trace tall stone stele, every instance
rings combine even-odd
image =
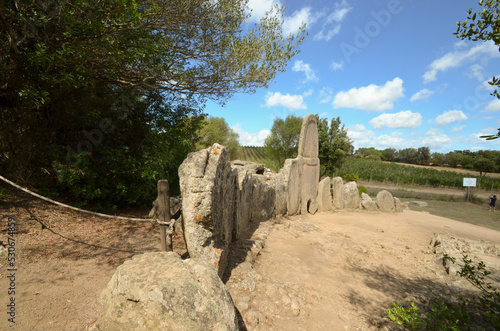
[[[318,209],[318,187],[320,171],[320,162],[318,157],[319,149],[317,125],[317,121],[316,116],[312,114],[308,114],[305,118],[302,125],[298,149],[298,155],[299,167],[301,168],[302,172],[300,183],[301,191],[301,214],[311,213],[314,214]]]

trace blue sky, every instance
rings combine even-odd
[[[301,52],[289,62],[285,73],[279,74],[268,89],[262,89],[253,94],[237,94],[222,107],[209,101],[205,112],[212,116],[223,117],[239,135],[241,145],[262,145],[276,117],[284,118],[288,115],[304,116],[311,113],[330,118],[339,117],[347,129],[356,149],[362,147],[389,148],[430,147],[431,151],[444,153],[455,150],[500,149],[500,139],[492,142],[479,139],[479,135],[496,133],[500,123],[500,101],[490,95],[492,89],[486,82],[496,75],[500,76],[500,51],[493,43],[462,41],[455,36],[456,22],[465,20],[468,8],[479,9],[478,1],[452,0],[347,0],[333,1],[311,0],[250,0],[249,5],[253,10],[252,20],[259,19],[272,4],[285,5],[285,31],[295,32],[303,21],[307,24],[308,38],[301,46]]]

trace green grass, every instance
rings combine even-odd
[[[413,205],[409,206],[410,210],[428,212],[433,215],[449,218],[455,220],[480,226],[500,231],[500,211],[488,211],[488,204],[481,205],[463,202],[454,202],[435,200],[425,200],[429,205],[426,207],[421,207]],[[406,199],[402,201],[407,201]]]

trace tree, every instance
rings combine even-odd
[[[332,119],[329,126],[327,118],[319,118],[319,115],[316,115],[318,126],[318,130],[319,152],[318,156],[320,160],[321,172],[320,177],[325,175],[332,176],[335,170],[340,168],[343,164],[347,155],[352,155],[354,148],[351,140],[347,135],[347,131],[344,125],[342,125],[339,117]]]
[[[224,118],[218,117],[210,117],[202,122],[203,127],[199,132],[199,140],[196,145],[197,150],[210,147],[216,142],[229,148],[230,159],[234,159],[237,158],[240,152],[240,146],[238,141],[239,135],[230,128]]]
[[[385,162],[386,161],[392,162],[395,161],[396,153],[396,149],[394,148],[387,148],[382,151],[382,158]]]
[[[222,104],[236,92],[250,93],[269,85],[277,74],[284,71],[288,60],[297,53],[305,35],[304,25],[296,34],[283,35],[283,8],[276,7],[255,26],[246,25],[249,14],[246,0],[31,0],[7,0],[0,3],[0,172],[26,185],[54,188],[56,176],[64,189],[72,190],[71,185],[77,180],[83,183],[96,183],[78,192],[99,192],[99,182],[109,181],[108,189],[114,185],[128,194],[134,190],[120,188],[136,181],[153,180],[158,176],[175,177],[177,170],[172,170],[193,145],[204,103],[208,99]],[[100,136],[100,124],[104,121],[113,127],[113,133]],[[91,144],[90,133],[98,144]],[[163,165],[154,170],[154,163]],[[115,182],[109,177],[122,178]],[[163,136],[167,132],[174,135]]]
[[[498,168],[496,164],[493,160],[485,158],[486,157],[478,157],[474,162],[472,165],[474,170],[480,172],[480,177],[484,176],[488,173],[496,172]]]
[[[493,41],[497,47],[500,45],[500,2],[497,0],[480,0],[479,5],[483,7],[483,10],[477,13],[473,13],[472,8],[467,11],[468,16],[466,20],[462,22],[457,22],[458,27],[454,34],[459,38],[463,40],[466,39],[474,41],[482,40],[483,41]],[[500,127],[496,134],[482,136],[480,137],[489,140],[499,139],[500,135]],[[496,87],[500,87],[500,78],[493,77],[489,84]],[[500,99],[500,95],[496,89],[492,94],[493,95]]]
[[[293,115],[288,115],[285,120],[278,118],[274,120],[270,135],[266,138],[264,146],[266,147],[267,154],[277,161],[279,169],[283,166],[285,159],[290,158],[295,158],[297,155],[298,146],[303,119],[302,117],[298,117]]]

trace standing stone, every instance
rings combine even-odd
[[[381,190],[377,195],[377,199],[376,202],[378,206],[380,211],[387,212],[394,212],[395,210],[395,206],[394,199],[391,193],[385,190]]]
[[[203,257],[217,269],[221,277],[226,267],[229,245],[233,236],[233,226],[236,214],[235,209],[237,189],[237,171],[232,169],[228,160],[228,148],[215,143],[212,147],[189,154],[179,168],[179,175],[182,198],[182,209],[184,224],[184,234],[187,248],[191,257]]]
[[[287,193],[285,183],[285,178],[284,174],[281,170],[279,173],[274,176],[275,203],[275,215],[277,216],[281,215],[285,215],[287,211]]]
[[[298,159],[286,159],[283,167],[281,171],[283,172],[285,184],[285,188],[287,192],[287,212],[289,216],[296,215],[300,212],[301,197],[300,193],[301,193],[299,185],[301,181],[300,176]]]
[[[403,212],[403,205],[402,207],[401,202],[399,198],[394,197],[395,212],[400,213],[398,212]]]
[[[332,179],[329,177],[325,178],[319,182],[318,189],[318,211],[322,212],[323,211],[327,211],[331,209],[332,207],[332,198],[331,187]]]
[[[219,277],[215,269],[204,260],[192,259],[182,260],[179,255],[173,252],[152,252],[135,256],[118,267],[112,278],[102,293],[103,313],[102,322],[99,323],[99,330],[137,330],[141,331],[158,330],[238,330],[238,323],[234,303],[228,291]]]
[[[318,198],[318,187],[320,168],[320,162],[318,156],[318,140],[317,121],[316,116],[312,114],[308,114],[303,121],[299,140],[298,155],[299,164],[302,173],[301,176],[300,188],[301,194],[301,214],[312,213],[314,214],[317,210],[318,206],[317,196]]]
[[[334,177],[332,180],[332,190],[333,194],[332,199],[333,208],[337,209],[341,209],[344,208],[343,202],[343,198],[344,188],[343,179],[340,177]]]
[[[344,208],[349,209],[355,209],[359,207],[360,203],[360,199],[359,192],[357,188],[357,185],[355,181],[351,181],[351,182],[345,184],[344,187],[343,202]]]

